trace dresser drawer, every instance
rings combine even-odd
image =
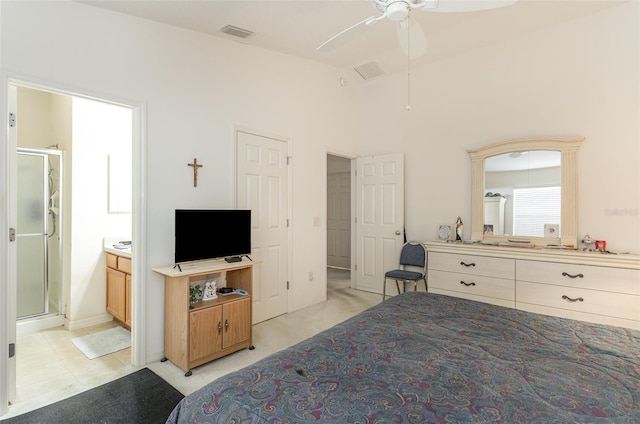
[[[520,281],[516,281],[516,305],[519,310],[521,303],[537,305],[550,308],[567,310],[581,313],[603,315],[627,320],[640,321],[640,296],[572,287],[558,286]]]
[[[436,270],[428,270],[428,283],[429,291],[444,290],[451,292],[455,292],[500,299],[511,301],[515,301],[515,288],[513,280],[494,278],[496,277],[477,276],[460,273],[454,273]]]
[[[523,260],[516,260],[516,280],[534,282],[567,287],[589,289],[629,294],[640,295],[640,270],[593,266]]]
[[[475,276],[483,276],[514,280],[515,276],[515,259],[499,258],[470,255],[440,253],[438,252],[431,252],[428,256],[428,266],[429,270],[445,271],[472,275]]]

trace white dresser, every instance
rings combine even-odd
[[[436,242],[428,242],[424,244],[428,251],[428,286],[430,292],[485,302],[538,313],[636,329],[640,329],[640,255],[618,255],[566,250],[493,246]]]

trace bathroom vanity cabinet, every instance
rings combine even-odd
[[[108,313],[112,315],[117,322],[127,329],[131,330],[131,258],[110,253],[106,253],[106,260],[107,264],[106,273],[106,309]]]

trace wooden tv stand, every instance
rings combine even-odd
[[[223,260],[181,265],[182,270],[170,266],[152,269],[158,273],[164,275],[165,279],[164,348],[163,362],[168,359],[186,372],[184,376],[190,376],[193,368],[245,348],[253,349],[252,340],[252,302],[251,298],[253,270],[253,262],[245,259],[239,262],[228,263]],[[189,298],[189,286],[196,281],[204,288],[204,281],[222,275],[226,275],[226,287],[248,291],[248,295],[233,294],[219,295],[216,299],[200,301],[190,305]]]

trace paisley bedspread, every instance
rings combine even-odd
[[[457,298],[413,291],[389,299],[311,338],[212,382],[183,399],[168,418],[168,423],[542,423],[640,423],[640,332],[632,330],[540,315]]]

